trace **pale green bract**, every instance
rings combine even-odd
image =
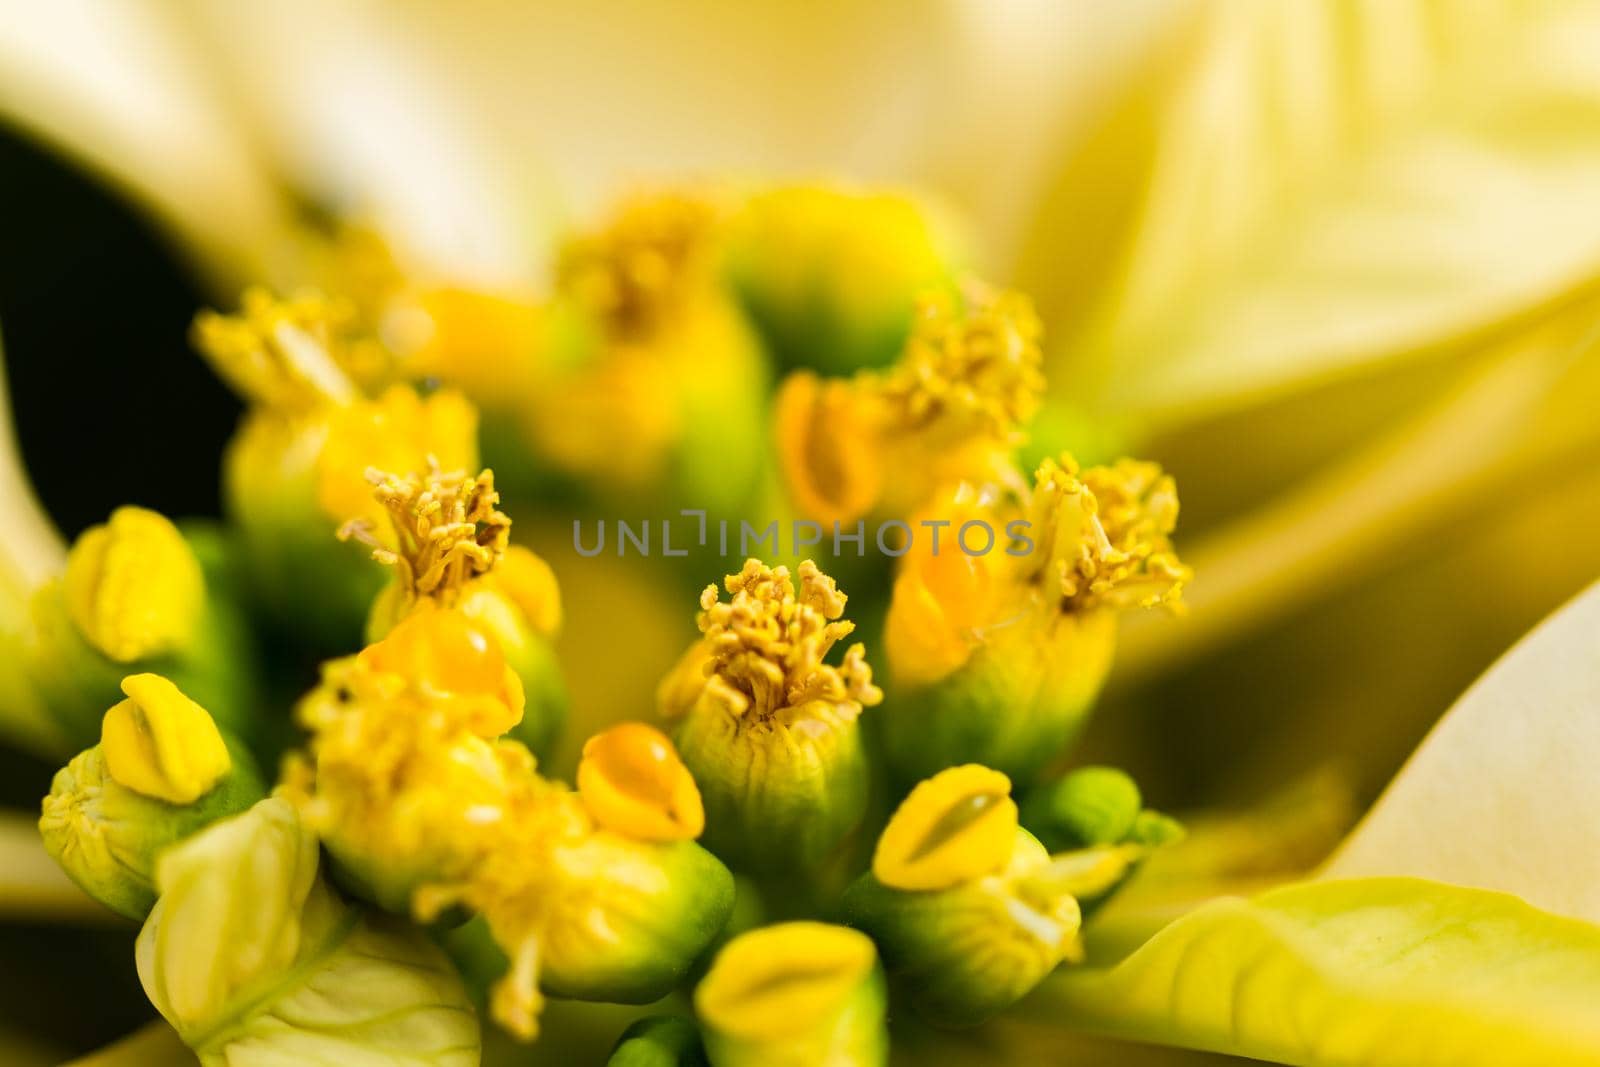
[[[1598,584],[1539,627],[1490,670],[1443,719],[1319,880],[1278,890],[1252,900],[1220,899],[1177,921],[1113,968],[1061,973],[1031,1004],[1031,1009],[1095,1032],[1313,1067],[1503,1067],[1600,1064],[1600,935],[1594,877],[1600,822],[1592,770],[1600,754],[1594,711],[1600,698],[1600,591]]]
[[[1540,911],[1508,895],[1409,879],[1365,879],[1298,885],[1253,900],[1222,899],[1169,926],[1124,962],[1107,972],[1063,972],[1031,1006],[1086,1029],[1143,1041],[1156,1041],[1310,1067],[1390,1065],[1397,1067],[1580,1067],[1600,1061],[1600,928]]]
[[[334,1067],[476,1067],[480,1057],[480,1028],[462,983],[445,957],[418,931],[342,902],[318,875],[318,845],[286,801],[274,797],[233,818],[218,823],[163,854],[156,873],[160,896],[137,941],[138,972],[148,997],[208,1067],[287,1067],[292,1064]]]

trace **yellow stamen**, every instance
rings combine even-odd
[[[943,298],[927,298],[921,303],[915,328],[900,361],[882,379],[880,391],[898,407],[905,426],[919,428],[941,422],[951,429],[968,429],[1003,440],[1015,438],[1018,427],[1033,417],[1045,387],[1039,343],[1041,326],[1027,298],[1015,292],[992,293],[976,288],[962,306]]]
[[[488,738],[500,735],[520,721],[524,710],[525,695],[519,677],[508,665],[499,642],[459,611],[436,607],[426,607],[407,616],[384,639],[364,649],[357,657],[361,666],[369,671],[397,676],[431,700],[453,702],[453,715],[475,734]]]
[[[931,890],[948,888],[1006,868],[1015,847],[1019,813],[1010,795],[1011,783],[1007,776],[974,763],[948,769],[920,783],[899,806],[880,837],[872,862],[873,875],[885,885],[906,890]]]
[[[790,922],[762,928],[738,936],[718,953],[708,974],[694,994],[695,1010],[709,1026],[736,1038],[755,1041],[774,1041],[806,1037],[831,1020],[849,1001],[876,966],[876,951],[871,939],[853,929],[816,922]]]
[[[511,520],[497,508],[499,498],[490,469],[471,479],[459,472],[444,473],[431,458],[426,475],[385,473],[373,468],[366,473],[377,501],[383,508],[396,543],[394,549],[385,545],[376,524],[365,518],[354,518],[339,530],[340,539],[357,539],[373,547],[373,559],[395,568],[401,587],[408,599],[430,598],[444,605],[453,604],[468,581],[491,570],[506,551]]]
[[[637,338],[655,331],[683,305],[683,290],[701,278],[709,264],[711,228],[716,214],[710,203],[682,194],[669,193],[626,200],[611,220],[599,231],[570,240],[560,253],[557,271],[560,287],[598,315],[610,333],[619,338]]]
[[[1057,584],[1064,608],[1078,612],[1099,606],[1180,606],[1182,588],[1193,573],[1176,558],[1170,538],[1178,517],[1178,500],[1173,480],[1154,463],[1123,459],[1108,467],[1097,467],[1081,472],[1069,455],[1059,463],[1047,459],[1038,470],[1028,513],[1040,563],[1035,573]]]
[[[532,762],[514,742],[492,742],[481,735],[474,708],[417,688],[400,675],[371,669],[356,656],[325,664],[322,681],[299,705],[296,716],[311,735],[306,752],[287,764],[283,785],[312,827],[345,859],[392,877],[401,888],[464,876],[493,845],[518,776],[531,772]]]
[[[532,1040],[538,1033],[538,1017],[544,1001],[538,988],[540,952],[566,887],[561,855],[593,829],[575,793],[533,774],[533,757],[515,743],[501,742],[498,747],[506,763],[509,786],[500,817],[491,834],[492,846],[483,851],[458,880],[422,887],[413,900],[417,918],[428,922],[453,905],[464,905],[483,915],[495,941],[511,960],[511,967],[490,992],[491,1013],[500,1024],[521,1040]]]
[[[346,404],[358,398],[349,373],[383,357],[376,341],[361,332],[358,312],[354,304],[309,293],[286,299],[277,298],[263,287],[246,290],[237,316],[205,311],[196,317],[192,333],[195,345],[236,392],[254,404],[282,410],[303,410],[326,404]]]
[[[200,564],[177,528],[161,514],[141,508],[123,507],[114,512],[107,524],[92,527],[81,535],[69,553],[65,577],[66,604],[72,620],[89,643],[112,660],[123,663],[178,650],[191,641],[204,609],[205,587]]]
[[[704,830],[704,812],[700,792],[667,736],[643,723],[623,723],[587,740],[577,772],[578,789],[588,811],[601,826],[634,838],[659,841],[692,840]]]
[[[838,667],[822,662],[835,643],[855,630],[852,622],[840,621],[847,598],[809,559],[801,564],[798,596],[786,567],[769,568],[757,559],[749,559],[739,574],[729,576],[725,583],[732,600],[720,603],[715,584],[702,592],[699,625],[710,655],[709,690],[732,715],[766,719],[800,710],[817,701],[854,713],[880,702],[883,694],[872,682],[862,644],[851,645]]]
[[[190,804],[210,791],[231,769],[231,760],[222,736],[208,712],[162,676],[147,673],[125,677],[120,686],[128,698],[111,708],[103,718],[100,747],[110,776],[126,788],[174,804]]]

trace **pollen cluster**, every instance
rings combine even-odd
[[[842,619],[846,597],[810,560],[800,564],[798,593],[786,566],[770,567],[752,558],[739,573],[728,577],[725,584],[731,600],[722,602],[715,585],[708,586],[702,595],[699,625],[709,657],[707,670],[711,690],[733,715],[771,718],[818,701],[859,711],[882,700],[881,690],[874,686],[862,643],[852,644],[837,667],[823,661],[836,642],[854,631],[854,623]]]

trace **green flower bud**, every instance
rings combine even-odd
[[[251,757],[239,745],[223,738],[202,710],[164,683],[200,717],[176,723],[165,723],[155,714],[148,722],[148,748],[112,729],[127,731],[130,714],[120,714],[137,703],[128,699],[107,714],[108,741],[82,752],[54,776],[50,794],[43,800],[40,829],[47,851],[85,892],[115,912],[133,920],[144,920],[155,900],[155,869],[158,856],[166,849],[220,818],[245,810],[265,794]],[[173,766],[162,763],[158,753],[171,750],[202,753]]]
[[[607,1067],[709,1067],[698,1028],[692,1020],[681,1016],[651,1016],[637,1021],[625,1030],[607,1063]]]
[[[953,672],[925,686],[912,684],[894,689],[894,698],[886,703],[881,722],[886,754],[898,780],[917,781],[947,767],[971,761],[1002,771],[1020,782],[1031,781],[1073,741],[1086,721],[1111,665],[1115,644],[1116,618],[1105,611],[1078,616],[1066,615],[1001,630]],[[901,621],[891,612],[891,629]]]
[[[639,841],[601,830],[558,852],[555,862],[562,870],[561,888],[551,896],[551,917],[540,944],[540,987],[549,994],[573,999],[646,1004],[663,996],[679,985],[728,921],[735,895],[732,875],[718,859],[692,841],[661,843]]]
[[[815,187],[790,187],[763,192],[751,198],[729,223],[726,256],[732,282],[782,367],[813,367],[834,374],[892,363],[910,333],[918,298],[930,290],[951,289],[957,261],[949,224],[912,198],[892,192],[871,192]]]
[[[970,763],[946,770],[919,784],[893,814],[878,843],[871,869],[846,891],[843,902],[845,919],[877,940],[890,974],[902,978],[919,1010],[936,1022],[953,1026],[976,1024],[1022,997],[1076,948],[1081,916],[1069,877],[1079,871],[1058,872],[1046,850],[1019,825],[1006,776]]]
[[[1077,901],[1069,892],[1030,879],[1049,868],[1050,856],[1025,830],[1015,829],[1012,855],[1005,869],[938,890],[905,890],[886,885],[870,872],[861,876],[846,892],[842,905],[846,921],[871,935],[880,948],[889,973],[903,982],[919,1012],[933,1022],[961,1027],[981,1022],[1026,995],[1061,962],[1075,955],[1081,918]]]
[[[886,992],[874,945],[869,938],[848,928],[813,922],[792,922],[761,928],[734,939],[718,953],[708,974],[695,990],[694,1004],[704,1030],[706,1051],[713,1067],[876,1067],[887,1062]]]
[[[386,1067],[398,1063],[477,1067],[481,1035],[462,983],[442,953],[409,924],[360,912],[341,901],[318,876],[318,842],[301,825],[291,805],[277,798],[261,801],[247,812],[218,823],[168,851],[157,864],[159,898],[137,940],[136,960],[142,984],[154,1005],[207,1067],[252,1063],[289,1063],[349,1067]]]
[[[769,568],[751,559],[740,573],[726,579],[732,602],[719,603],[714,585],[703,593],[700,625],[704,638],[662,688],[666,714],[680,716],[676,745],[704,796],[706,846],[742,872],[768,874],[814,871],[860,821],[867,799],[867,766],[857,719],[863,707],[881,700],[860,645],[850,647],[839,666],[822,662],[832,645],[854,628],[840,619],[846,599],[810,560],[801,565],[798,595],[786,567]]]
[[[882,716],[886,752],[893,771],[908,781],[966,761],[977,761],[1027,783],[1060,754],[1081,729],[1111,668],[1119,611],[1164,604],[1176,609],[1192,572],[1175,557],[1170,537],[1179,513],[1175,483],[1154,464],[1125,459],[1108,466],[1081,469],[1069,455],[1040,464],[1031,486],[1014,505],[1006,496],[988,504],[962,490],[936,512],[957,530],[976,520],[1009,532],[1014,522],[1025,522],[1027,534],[1002,551],[970,556],[952,547],[909,552],[897,576],[885,630],[895,702]]]
[[[1169,816],[1141,807],[1142,799],[1136,783],[1126,773],[1111,767],[1084,767],[1029,792],[1021,808],[1021,821],[1055,856],[1056,878],[1067,879],[1086,917],[1094,912],[1123,884],[1150,851],[1183,838],[1183,826]]]
[[[1171,816],[1147,808],[1139,813],[1127,838],[1129,842],[1151,848],[1155,848],[1179,842],[1186,836],[1186,831],[1181,822]]]
[[[1073,771],[1056,781],[1031,790],[1021,808],[1021,821],[1049,850],[1058,851],[1118,843],[1128,839],[1141,812],[1142,798],[1136,783],[1125,772],[1109,767],[1085,767]]]

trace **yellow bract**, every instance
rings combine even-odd
[[[644,723],[623,723],[587,740],[577,774],[577,786],[588,813],[603,827],[634,838],[663,841],[686,840],[698,837],[704,828],[704,811],[699,789],[667,736]]]
[[[876,951],[870,938],[850,928],[815,922],[792,922],[770,926],[740,935],[719,952],[707,976],[694,993],[695,1010],[708,1025],[735,1038],[754,1041],[775,1041],[803,1037],[838,1013],[867,980],[876,963]]]
[[[873,875],[883,884],[905,890],[942,890],[1005,868],[1012,854],[1017,836],[1018,810],[1010,795],[1011,781],[1003,774],[973,763],[948,769],[919,784],[899,806],[880,837],[872,862]]]
[[[192,638],[204,606],[205,586],[200,564],[176,527],[159,513],[136,507],[122,507],[113,513],[108,523],[90,528],[81,535],[69,553],[65,578],[66,603],[72,619],[87,641],[110,659],[123,663],[179,649]]]
[[[128,789],[174,804],[189,804],[209,792],[231,768],[231,759],[221,735],[208,712],[162,676],[147,673],[125,677],[120,686],[128,698],[111,708],[103,718],[100,747],[111,777]]]

